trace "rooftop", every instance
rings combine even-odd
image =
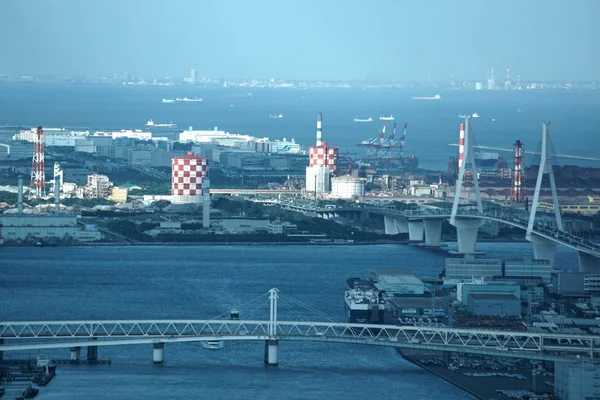
[[[445,302],[438,299],[433,299],[430,297],[395,297],[392,301],[392,305],[397,308],[448,308],[448,306]]]
[[[514,301],[520,301],[517,297],[513,295],[501,294],[469,294],[469,297],[476,300],[493,300]]]
[[[420,279],[415,276],[411,275],[384,275],[379,277],[379,282],[382,284],[388,284],[392,285],[397,284],[417,284],[421,285],[424,283]]]

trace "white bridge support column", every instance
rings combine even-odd
[[[81,347],[77,346],[73,346],[75,347],[70,347],[70,360],[73,362],[78,362],[80,361]]]
[[[408,222],[408,226],[409,240],[412,241],[423,241],[424,237],[424,224],[423,220],[409,220]]]
[[[540,236],[533,234],[528,237],[528,240],[532,243],[534,252],[534,258],[537,259],[549,260],[552,266],[554,261],[557,246],[555,242]]]
[[[270,339],[265,341],[264,363],[270,366],[278,366],[278,340],[274,339]]]
[[[457,231],[457,235],[458,249],[459,253],[470,254],[475,252],[475,246],[477,241],[478,229],[482,225],[483,221],[479,220],[471,219],[456,218],[454,222]]]
[[[440,247],[441,243],[441,239],[442,227],[443,220],[439,219],[425,219],[424,221],[425,245],[432,247]]]
[[[396,225],[394,217],[388,216],[384,216],[384,220],[385,232],[386,235],[394,235],[399,233]]]
[[[158,342],[153,344],[153,363],[156,364],[163,364],[164,362],[164,343],[162,342]]]
[[[600,273],[600,258],[595,257],[589,254],[580,251],[578,252],[579,268],[579,272],[592,273],[596,274]]]

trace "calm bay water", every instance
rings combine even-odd
[[[400,90],[318,89],[247,89],[190,87],[44,85],[40,84],[1,84],[0,89],[0,124],[88,129],[143,129],[148,118],[158,122],[175,122],[179,128],[174,134],[193,125],[194,129],[211,129],[215,127],[236,133],[244,133],[262,137],[295,139],[306,147],[314,143],[317,112],[323,112],[323,135],[328,144],[340,146],[342,151],[362,151],[355,145],[379,133],[382,123],[378,118],[393,113],[399,128],[408,123],[405,154],[415,153],[424,168],[446,170],[448,157],[458,152],[447,144],[458,142],[458,114],[478,113],[481,117],[472,121],[476,144],[510,149],[517,138],[525,143],[526,150],[536,151],[540,147],[541,122],[552,121],[554,146],[557,153],[594,157],[600,145],[600,91],[481,91],[477,92],[424,90],[419,92]],[[161,104],[161,98],[204,97],[204,103],[176,104]],[[414,101],[410,97],[433,95],[437,93],[443,97],[438,101]],[[249,91],[254,95],[251,99],[236,99],[227,96]],[[371,123],[353,123],[353,117],[370,117],[377,120]],[[268,119],[269,114],[284,114],[284,119]],[[571,160],[562,159],[561,164],[574,164]],[[165,133],[157,130],[152,133],[159,136]],[[388,134],[392,132],[389,122]]]
[[[215,317],[262,295],[272,287],[338,320],[343,321],[343,292],[347,276],[366,276],[376,267],[408,267],[420,275],[436,276],[443,268],[445,253],[401,245],[336,247],[272,246],[131,247],[90,247],[0,248],[0,296],[3,306],[0,312],[0,320],[127,319],[206,319]],[[100,347],[100,356],[113,360],[112,365],[80,366],[61,365],[55,380],[40,392],[40,399],[83,398],[87,399],[206,398],[224,399],[273,398],[298,399],[319,398],[342,399],[363,394],[382,399],[469,399],[469,395],[402,359],[393,349],[357,345],[280,342],[278,368],[267,368],[262,364],[263,342],[227,343],[221,351],[208,350],[197,344],[166,344],[164,366],[153,366],[151,345],[110,347]],[[532,249],[527,243],[489,243],[478,246],[492,257],[519,257]],[[268,318],[268,300],[264,298],[257,303],[258,308],[241,306],[242,318]],[[280,319],[313,319],[317,316],[290,307],[291,303],[281,300]],[[558,250],[556,265],[576,267],[576,253]],[[54,358],[68,358],[68,349],[43,352]],[[7,353],[5,357],[27,357],[29,353]]]

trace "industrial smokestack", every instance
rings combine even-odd
[[[210,228],[210,179],[205,179],[202,186],[203,194],[203,228],[208,229]]]
[[[318,113],[317,125],[316,142],[316,146],[321,146],[322,144],[322,113]]]
[[[464,153],[465,137],[465,126],[464,124],[460,124],[459,143],[459,149],[458,168],[459,172],[462,167]]]
[[[18,178],[18,212],[21,213],[23,212],[23,178],[24,177],[20,176]]]
[[[60,179],[58,176],[54,176],[54,188],[55,208],[55,214],[60,214]]]

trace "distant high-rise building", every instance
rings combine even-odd
[[[507,68],[506,77],[506,79],[504,85],[505,90],[507,90],[511,88],[510,73],[510,68]]]
[[[196,74],[196,70],[194,69],[190,69],[190,79],[189,77],[190,83],[196,83],[197,79]]]
[[[490,75],[487,82],[487,89],[489,90],[493,90],[495,87],[494,74],[494,70],[492,67]]]

